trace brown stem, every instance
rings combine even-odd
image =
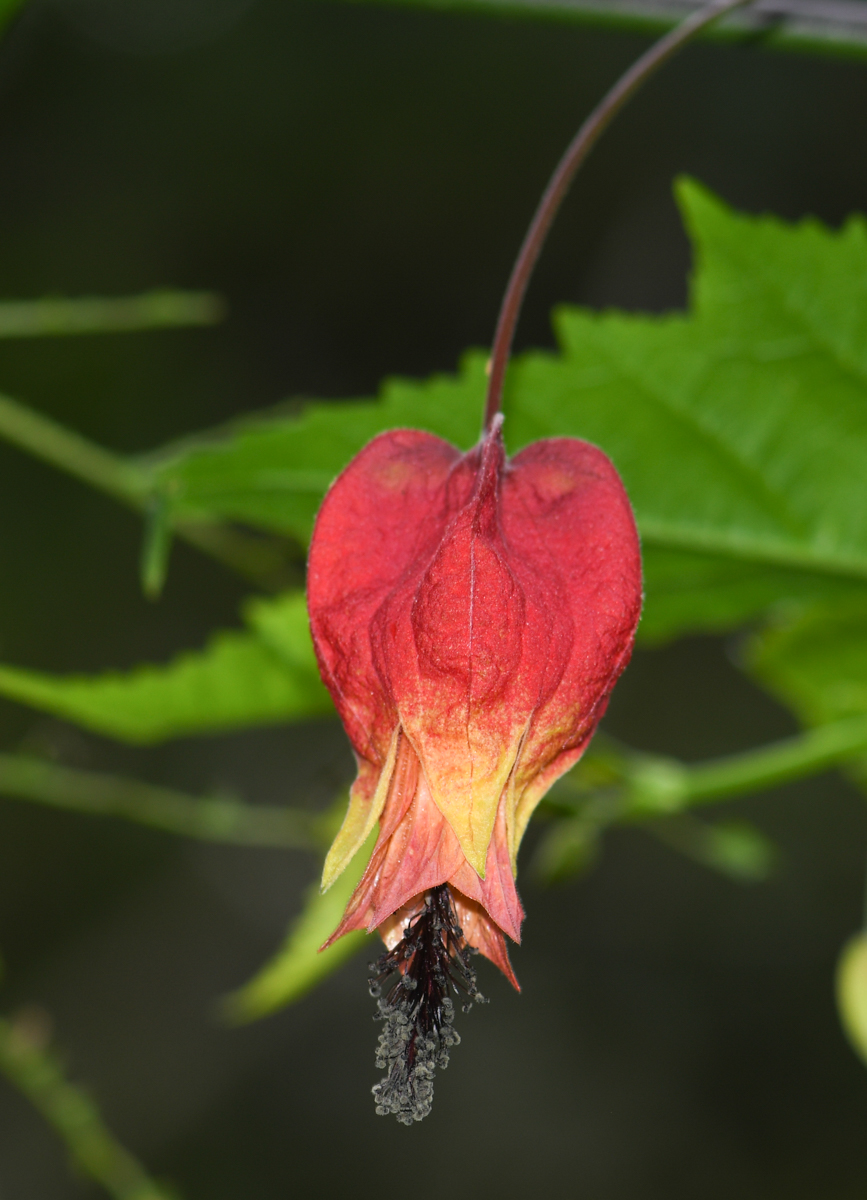
[[[489,381],[484,420],[484,430],[489,431],[494,418],[501,408],[503,385],[515,329],[528,283],[552,223],[577,171],[599,138],[617,114],[645,82],[679,50],[710,24],[751,0],[717,0],[694,13],[658,41],[628,69],[585,121],[563,155],[539,203],[514,265],[500,309],[490,363]]]

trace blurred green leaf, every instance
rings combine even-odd
[[[687,631],[731,629],[793,597],[806,601],[867,593],[867,425],[867,232],[857,218],[835,233],[810,220],[793,226],[771,217],[738,216],[694,182],[681,181],[677,192],[697,252],[691,313],[660,318],[563,309],[556,316],[560,354],[529,353],[513,363],[508,384],[506,433],[512,451],[541,436],[582,436],[602,446],[617,463],[633,501],[647,554],[647,604],[642,636],[656,641]],[[485,383],[485,354],[471,353],[457,375],[420,383],[386,382],[379,402],[312,403],[299,415],[272,414],[231,428],[217,437],[171,448],[145,463],[156,487],[168,496],[175,517],[239,519],[306,539],[325,486],[372,435],[396,425],[422,426],[466,448],[476,439]]]
[[[531,863],[531,870],[534,876],[544,883],[555,883],[562,882],[581,874],[591,866],[598,855],[601,826],[596,822],[579,816],[553,821],[545,831],[535,849]]]
[[[751,561],[688,552],[645,544],[643,556],[646,602],[639,630],[639,640],[645,644],[658,644],[677,636],[693,633],[723,633],[742,626],[757,617],[767,618],[795,601],[802,605],[825,600],[867,600],[867,588],[857,580],[816,572],[787,570]]]
[[[318,680],[318,669],[312,644],[304,594],[298,591],[290,591],[274,598],[256,598],[248,600],[243,609],[244,621],[290,670],[306,677],[315,675]]]
[[[249,1021],[265,1016],[297,1000],[334,971],[351,956],[372,944],[370,936],[358,931],[346,935],[323,952],[319,949],[338,925],[352,893],[368,862],[376,840],[375,830],[346,870],[326,893],[321,893],[318,884],[309,889],[302,912],[290,929],[283,945],[276,955],[250,982],[227,998],[224,1003],[227,1016],[234,1021]]]
[[[798,715],[807,724],[818,725],[867,712],[867,599],[867,594],[838,604],[816,606],[804,612],[794,611],[789,620],[782,620],[752,639],[745,648],[743,657],[747,667],[755,677]]]
[[[838,962],[836,977],[836,996],[841,1022],[853,1048],[867,1065],[867,934],[862,933],[852,938],[845,946]]]
[[[24,0],[0,0],[0,30],[1,32],[24,5]]]
[[[291,593],[274,601],[258,600],[247,608],[253,630],[218,633],[202,651],[185,653],[166,666],[142,665],[126,673],[112,672],[96,676],[59,676],[0,665],[0,695],[64,718],[92,730],[126,741],[148,743],[184,734],[203,733],[319,716],[333,712],[330,699],[320,680],[307,626],[303,593]],[[268,630],[267,640],[256,632],[257,623]]]
[[[739,820],[725,821],[709,824],[686,814],[679,815],[646,824],[645,828],[671,847],[697,862],[741,882],[756,882],[766,879],[776,864],[778,853],[775,846],[752,824]]]

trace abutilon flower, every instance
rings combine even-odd
[[[476,950],[492,961],[517,988],[504,938],[518,942],[524,913],[515,885],[517,851],[533,811],[554,781],[578,761],[603,715],[611,689],[630,656],[642,601],[639,541],[629,501],[614,466],[598,448],[577,439],[555,438],[531,444],[510,460],[505,457],[499,416],[477,446],[466,454],[425,431],[395,430],[379,435],[354,458],[329,490],[317,519],[309,557],[308,602],[312,633],[321,671],[352,743],[359,767],[346,817],[326,860],[322,887],[328,889],[379,822],[376,847],[331,942],[353,929],[378,930],[388,948],[375,967],[374,992],[391,976],[397,980],[379,1003],[383,1026],[377,1062],[389,1072],[375,1091],[378,1108],[407,1123],[425,1116],[431,1103],[433,1071],[454,1043],[452,991],[480,1001],[469,953]]]
[[[469,954],[479,951],[518,988],[504,939],[519,940],[524,913],[515,885],[517,851],[533,811],[553,783],[580,759],[605,710],[611,690],[630,657],[641,606],[641,549],[629,501],[615,468],[601,450],[576,438],[538,440],[507,461],[499,411],[511,346],[526,287],[557,210],[578,168],[611,120],[644,81],[709,24],[747,0],[713,0],[655,43],[612,87],[569,144],[540,199],[507,284],[492,346],[482,442],[466,454],[428,432],[398,429],[379,435],[354,458],[328,491],[316,521],[308,565],[308,608],[318,663],[355,751],[358,769],[346,818],[326,859],[322,887],[328,889],[379,823],[375,849],[329,944],[352,929],[378,930],[386,946],[370,979],[383,1024],[376,1064],[388,1073],[374,1089],[378,1110],[408,1124],[430,1111],[435,1068],[444,1066],[455,1043],[453,993],[481,1002]]]

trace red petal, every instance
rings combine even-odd
[[[469,899],[453,888],[452,895],[455,909],[465,940],[496,965],[517,990],[521,990],[510,962],[507,947],[503,933],[478,903]]]
[[[367,928],[371,932],[415,895],[447,881],[463,859],[457,840],[430,797],[429,791],[418,773],[418,760],[406,739],[402,738],[402,752],[398,754],[405,774],[407,762],[413,764],[418,785],[409,795],[410,804],[401,796],[395,796],[393,787],[383,815],[380,835],[368,866],[347,907],[343,920],[326,945],[353,929]]]
[[[432,800],[459,841],[463,856],[455,866],[455,886],[482,904],[500,926],[517,936],[522,912],[503,860],[507,849],[513,860],[529,815],[547,787],[577,759],[603,713],[609,692],[630,654],[642,597],[638,539],[627,497],[612,464],[596,447],[570,438],[535,443],[505,465],[498,428],[466,456],[428,434],[398,430],[375,439],[349,466],[326,497],[311,547],[309,594],[312,630],[323,673],[359,756],[381,767],[394,728],[402,725],[423,766],[417,805],[379,845],[355,899],[355,921],[372,921],[438,880],[454,857],[452,844],[435,817]]]
[[[492,920],[515,941],[520,941],[520,928],[524,915],[512,874],[505,826],[505,806],[501,804],[496,829],[489,849],[486,879],[482,881],[465,860],[457,838],[433,801],[409,741],[402,735],[392,782],[381,823],[379,838],[369,863],[350,900],[340,925],[325,945],[329,945],[352,929],[375,930],[419,893],[448,882],[485,908]]]
[[[563,438],[534,442],[515,457],[504,476],[501,515],[505,539],[540,581],[558,580],[558,593],[571,620],[569,653],[557,664],[559,677],[554,688],[547,689],[536,712],[520,760],[515,784],[519,800],[514,842],[519,842],[531,810],[543,793],[536,788],[530,805],[520,806],[521,791],[544,769],[548,785],[573,762],[602,717],[611,689],[630,656],[642,599],[640,547],[631,507],[615,467],[598,448],[575,439]],[[527,625],[527,654],[550,655],[549,640],[542,625]],[[559,758],[559,771],[547,771]],[[553,589],[546,603],[556,602]]]
[[[504,797],[499,804],[496,824],[487,855],[485,879],[481,879],[464,859],[449,879],[450,884],[483,907],[496,924],[515,942],[521,942],[521,927],[525,914],[516,889],[506,828],[506,803]]]
[[[541,583],[545,595],[539,600],[540,583],[503,540],[500,519],[500,485],[504,462],[501,438],[495,433],[462,462],[475,473],[475,490],[454,514],[425,570],[394,589],[375,616],[371,628],[375,659],[390,682],[402,725],[418,754],[434,800],[456,834],[467,859],[480,876],[485,872],[487,853],[500,800],[535,708],[556,683],[558,662],[565,661],[570,635],[569,619],[559,619],[565,605],[551,599],[551,584]],[[546,654],[527,654],[527,632],[545,628]],[[460,489],[452,487],[449,494],[463,500]]]
[[[317,519],[308,560],[308,604],[312,632],[323,679],[331,692],[353,746],[361,757],[382,765],[397,717],[388,681],[382,679],[373,663],[369,632],[372,617],[387,596],[417,561],[426,565],[440,541],[448,517],[444,490],[450,471],[461,456],[456,448],[429,434],[412,430],[395,430],[378,436],[354,458],[328,491]]]

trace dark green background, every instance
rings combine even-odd
[[[527,941],[514,957],[523,996],[483,971],[492,1004],[459,1020],[464,1041],[438,1085],[433,1117],[409,1131],[373,1115],[375,1025],[360,960],[289,1012],[240,1032],[219,1028],[213,1001],[246,979],[273,950],[316,865],[301,856],[199,846],[123,825],[0,801],[0,942],[8,969],[4,1006],[46,1005],[74,1078],[87,1084],[124,1142],[191,1200],[269,1200],[287,1196],[517,1197],[554,1194],[601,1200],[860,1200],[867,1188],[867,1073],[846,1048],[833,1008],[831,975],[839,944],[859,925],[867,823],[862,799],[830,776],[737,805],[782,845],[782,866],[772,883],[742,888],[681,860],[639,830],[612,834],[596,871],[577,885],[546,892],[522,875]],[[291,395],[365,395],[387,374],[449,370],[465,346],[487,342],[509,264],[546,175],[581,116],[645,43],[636,38],[560,26],[288,0],[59,0],[30,6],[0,44],[0,296],[129,292],[164,284],[221,289],[232,311],[221,330],[0,344],[0,387],[120,451],[134,451]],[[867,66],[768,54],[758,48],[693,47],[645,92],[598,149],[565,209],[530,295],[518,344],[549,344],[548,310],[560,300],[658,310],[684,304],[689,255],[669,192],[673,174],[688,170],[743,208],[836,221],[867,206]],[[147,604],[137,591],[138,521],[107,501],[0,444],[0,660],[59,670],[124,666],[200,643],[212,627],[234,623],[242,585],[181,545],[161,604]],[[229,787],[258,802],[322,803],[352,771],[341,731],[329,723],[129,751],[6,703],[1,705],[0,747],[51,750],[67,763],[124,770],[191,788]],[[740,678],[729,660],[733,644],[700,640],[638,656],[617,690],[606,728],[639,746],[694,759],[746,747],[792,730],[792,720]],[[66,1200],[89,1191],[67,1174],[62,1149],[21,1099],[0,1084],[0,1200]]]

